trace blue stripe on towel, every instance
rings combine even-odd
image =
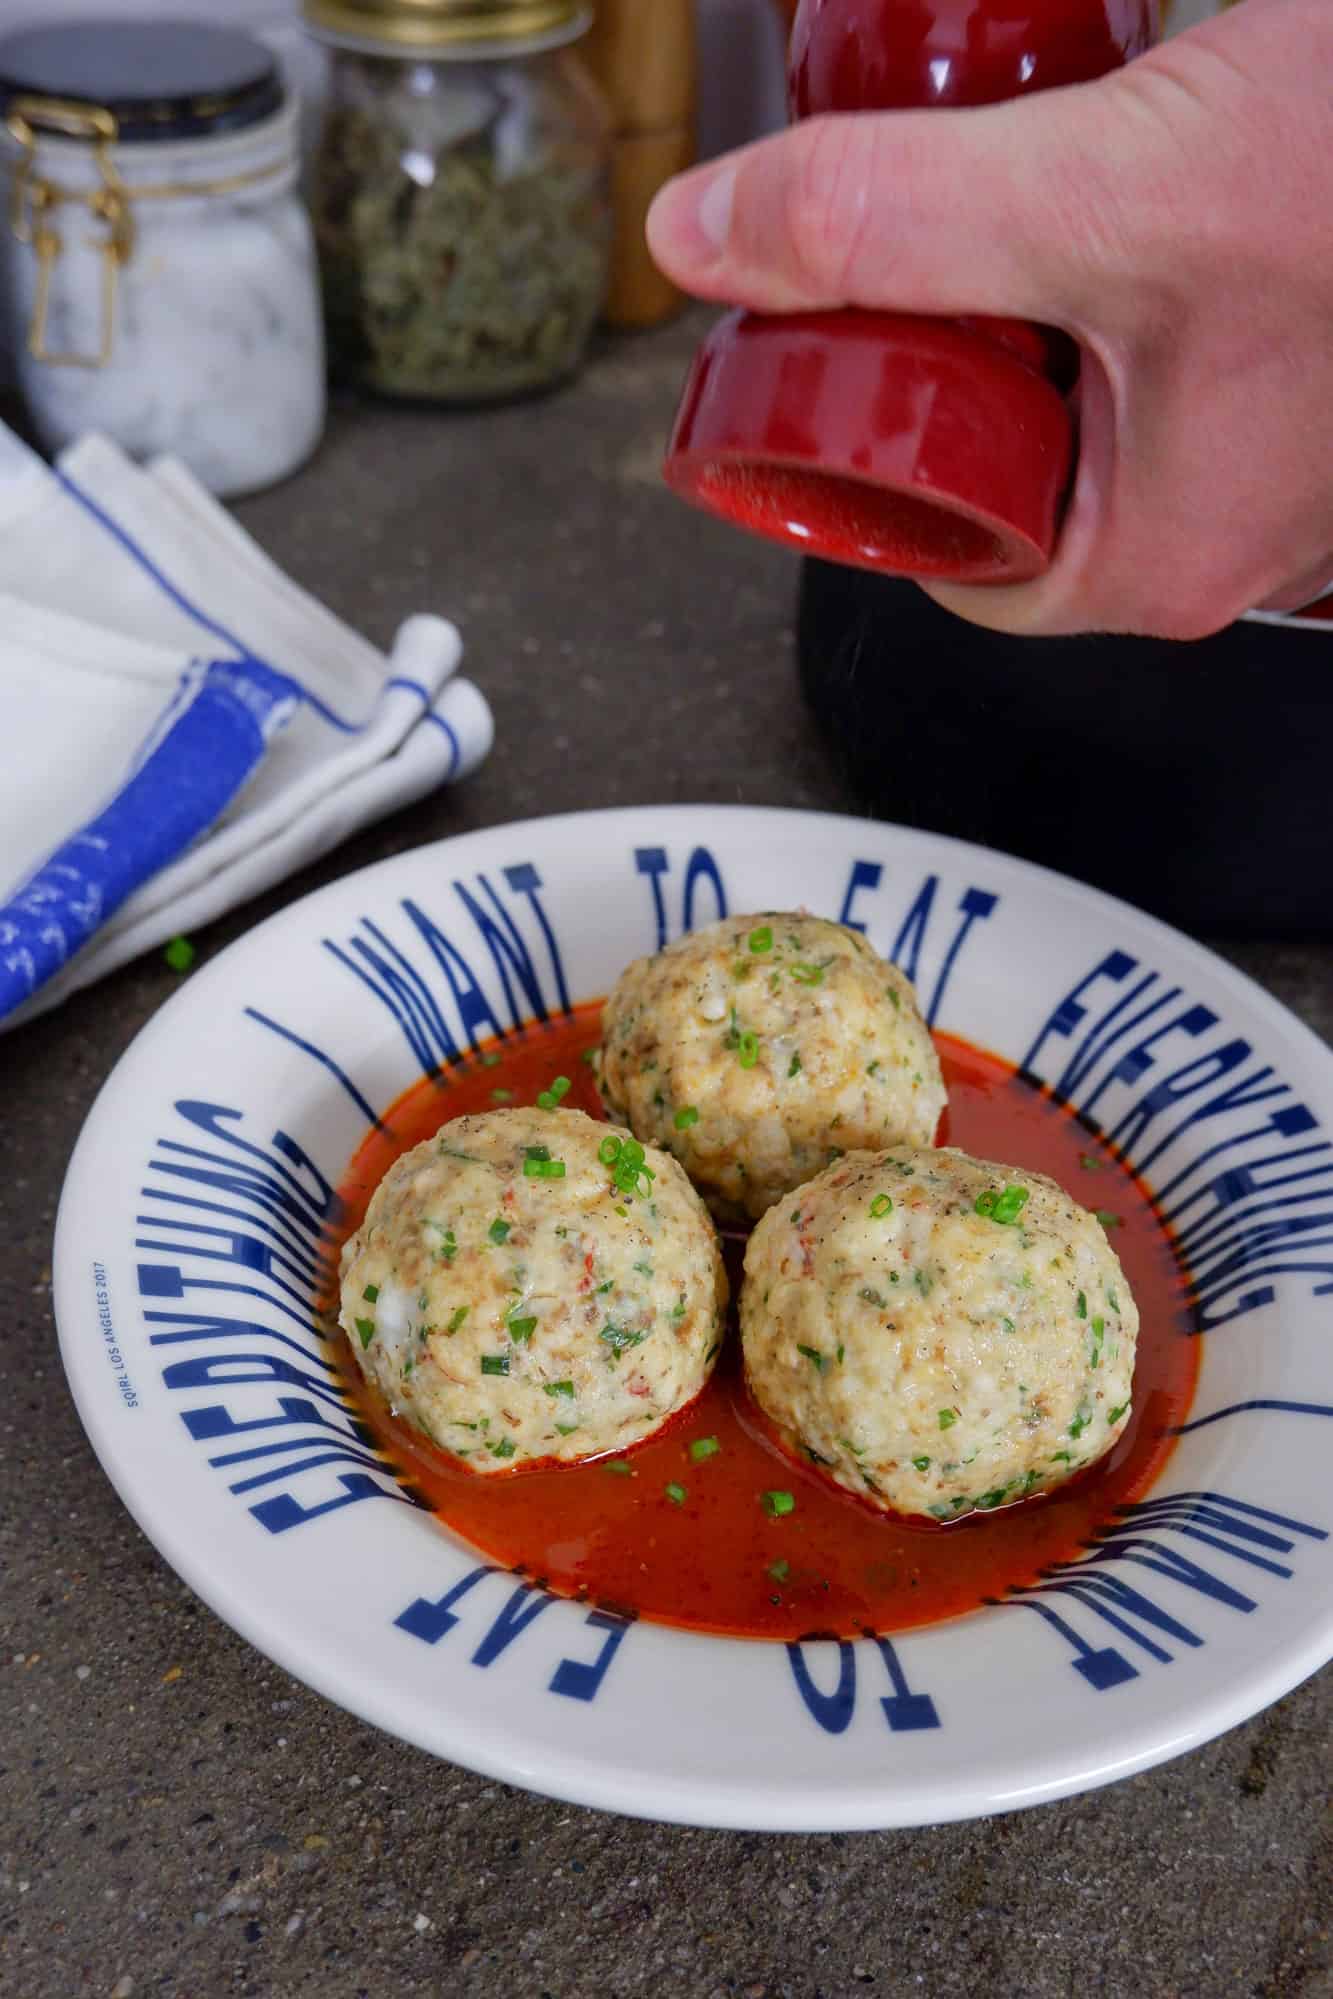
[[[0,909],[0,1018],[14,1009],[67,962],[138,887],[183,853],[219,817],[262,760],[270,737],[287,722],[300,696],[295,684],[254,659],[210,663],[190,704],[154,730],[124,785],[103,810],[60,846]]]
[[[165,596],[198,625],[247,660],[253,660],[251,649],[223,625],[201,609],[179,589],[120,523],[63,471],[56,467],[55,475],[66,492],[92,516],[158,586]],[[347,721],[298,681],[288,678],[289,689],[332,727],[345,734],[359,733],[365,724]]]

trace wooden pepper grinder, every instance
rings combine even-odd
[[[1015,321],[847,310],[804,314],[730,313],[701,345],[685,389],[664,470],[672,489],[698,506],[804,553],[888,573],[992,584],[1031,579],[1050,564],[1070,483],[1076,440],[1066,397],[1077,356],[1063,334]],[[1157,39],[1157,0],[799,0],[792,30],[788,77],[792,114],[977,106],[1094,78],[1142,54]]]
[[[661,185],[694,162],[697,73],[697,49],[694,0],[595,0],[594,25],[582,49],[610,105],[614,129],[613,166],[614,241],[610,287],[604,316],[611,325],[626,328],[648,327],[666,319],[683,304],[680,294],[659,271],[647,251],[644,228],[648,208]]]

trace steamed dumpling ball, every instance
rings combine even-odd
[[[604,1009],[600,1081],[611,1115],[628,1123],[640,1139],[673,1151],[719,1219],[751,1220],[844,1152],[896,1143],[930,1144],[947,1100],[939,1062],[909,979],[876,953],[859,932],[809,915],[767,914],[723,919],[626,968]]]
[[[949,1520],[1050,1490],[1109,1451],[1129,1419],[1139,1315],[1117,1258],[1096,1218],[1041,1174],[974,1159],[957,1150],[898,1148],[842,1159],[766,1215],[750,1238],[740,1310],[746,1380],[750,1394],[788,1446],[822,1466],[831,1479],[883,1509]]]
[[[492,1473],[544,1459],[572,1462],[638,1443],[694,1398],[710,1374],[722,1336],[727,1284],[717,1238],[707,1213],[677,1162],[578,1112],[513,1109],[460,1117],[395,1162],[373,1195],[363,1224],[343,1250],[340,1319],[361,1369],[397,1413],[476,1472]]]

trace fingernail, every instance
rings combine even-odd
[[[716,252],[724,249],[728,240],[736,180],[735,168],[726,168],[712,178],[704,190],[697,208],[697,222],[700,233]]]
[[[667,185],[654,200],[648,219],[648,240],[654,256],[670,272],[678,270],[683,275],[715,260],[725,247],[729,230],[736,178],[734,168],[727,167],[710,175],[695,172]]]

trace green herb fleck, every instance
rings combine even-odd
[[[1068,1433],[1071,1438],[1077,1439],[1092,1421],[1092,1413],[1081,1406],[1069,1428]]]
[[[775,1581],[781,1583],[787,1579],[790,1573],[790,1564],[786,1559],[776,1561],[767,1567],[766,1573]]]
[[[702,1462],[719,1453],[721,1448],[719,1440],[716,1436],[693,1439],[689,1446],[689,1456],[694,1463]]]
[[[537,1318],[534,1316],[510,1317],[506,1323],[506,1329],[513,1341],[518,1344],[529,1342],[537,1324]]]
[[[773,943],[773,933],[770,926],[762,926],[750,931],[748,942],[750,951],[758,956],[771,950]]]
[[[197,954],[196,948],[186,937],[178,936],[168,942],[164,952],[165,961],[170,969],[179,974],[183,974],[189,972],[196,960]]]
[[[674,1125],[677,1130],[683,1131],[692,1128],[699,1120],[699,1112],[696,1106],[691,1105],[682,1107],[676,1111],[674,1118]]]
[[[762,1493],[762,1505],[765,1512],[770,1518],[786,1517],[795,1511],[795,1500],[791,1491],[771,1490]]]
[[[510,1088],[496,1087],[490,1092],[492,1100],[498,1103],[506,1103],[512,1101],[514,1093]]]
[[[917,1456],[912,1461],[914,1468],[919,1472],[923,1473],[929,1470],[932,1461],[929,1456]]]
[[[687,1496],[687,1489],[677,1482],[668,1482],[664,1488],[666,1498],[675,1505],[680,1506],[684,1504]]]
[[[789,967],[790,974],[795,981],[803,986],[812,987],[822,983],[824,976],[824,967],[798,961]]]
[[[1113,1425],[1119,1421],[1132,1405],[1128,1401],[1109,1412],[1107,1420],[1109,1425]]]
[[[483,1066],[491,1068],[499,1065],[502,1058],[500,1053],[495,1051],[489,1051],[480,1055],[480,1060]]]
[[[379,1295],[379,1287],[373,1283],[366,1285],[363,1291],[363,1298],[365,1301],[373,1304],[377,1302]]]
[[[451,1316],[446,1330],[449,1335],[454,1335],[460,1330],[469,1315],[470,1307],[465,1305],[456,1309]]]
[[[1085,1292],[1081,1290],[1077,1293],[1076,1306],[1077,1316],[1081,1319],[1087,1319],[1087,1301]]]
[[[510,1357],[507,1353],[496,1355],[482,1355],[480,1361],[480,1371],[484,1376],[508,1376],[510,1372]]]
[[[647,1336],[644,1332],[616,1326],[608,1321],[599,1334],[599,1340],[610,1348],[610,1357],[613,1361],[623,1352],[643,1342]]]
[[[804,1345],[798,1345],[798,1352],[812,1363],[818,1372],[822,1373],[827,1365],[827,1356],[817,1349]]]
[[[893,1205],[891,1197],[882,1192],[871,1201],[869,1211],[871,1216],[876,1219],[882,1218],[892,1211]]]
[[[737,1046],[739,1063],[742,1068],[748,1070],[756,1067],[759,1057],[759,1042],[757,1034],[751,1030],[746,1030],[740,1034]]]
[[[938,1411],[938,1425],[941,1430],[946,1430],[954,1426],[957,1421],[957,1412],[951,1408],[943,1408]]]
[[[514,1455],[515,1447],[511,1439],[505,1438],[492,1443],[488,1447],[490,1454],[499,1459],[507,1459]]]
[[[354,1322],[357,1333],[360,1337],[363,1350],[367,1348],[375,1336],[375,1322],[370,1319],[358,1317]]]
[[[1095,1211],[1097,1221],[1107,1230],[1123,1227],[1123,1217],[1116,1213],[1111,1211],[1099,1209]]]
[[[573,1399],[575,1392],[573,1383],[569,1379],[543,1385],[543,1391],[547,1396],[568,1399]]]
[[[505,1242],[511,1233],[511,1223],[501,1218],[497,1218],[491,1224],[488,1232],[490,1240],[497,1245]]]
[[[799,1053],[792,1055],[787,1074],[789,1079],[793,1078],[802,1072],[802,1062]]]

